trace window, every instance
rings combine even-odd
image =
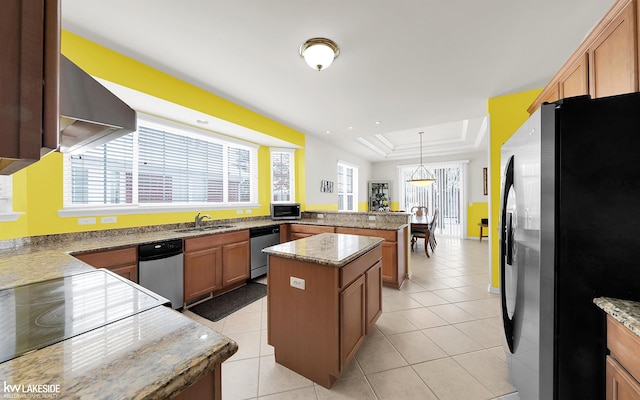
[[[257,146],[232,141],[185,127],[159,123],[140,119],[138,131],[106,143],[79,155],[70,155],[65,158],[65,207],[108,206],[132,206],[140,208],[147,206],[170,205],[174,207],[194,205],[199,206],[222,207],[240,204],[245,205],[257,203]]]
[[[357,195],[358,179],[357,168],[338,161],[337,170],[337,183],[338,205],[338,211],[358,211],[358,202]]]
[[[291,202],[295,201],[294,190],[294,150],[290,149],[275,149],[271,148],[271,175],[272,193],[271,198],[272,202]]]
[[[466,180],[467,161],[433,164],[424,166],[435,176],[436,180],[434,184],[424,187],[413,186],[407,182],[417,165],[398,167],[400,187],[400,208],[409,212],[413,206],[427,206],[428,214],[432,215],[435,209],[439,209],[439,219],[436,232],[442,235],[458,237],[463,237],[466,230],[466,205],[464,189]]]
[[[5,176],[0,174],[0,214],[7,214],[12,212],[12,175]]]

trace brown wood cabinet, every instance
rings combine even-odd
[[[608,314],[607,319],[607,346],[611,355],[606,357],[606,400],[621,400],[640,399],[640,337],[637,336]]]
[[[322,233],[334,233],[336,229],[332,226],[311,225],[305,224],[290,224],[289,231],[289,240],[295,240],[314,235]]]
[[[595,98],[633,92],[638,91],[637,47],[638,35],[636,27],[636,1],[625,1],[626,5],[622,9],[604,28],[588,48],[589,61],[590,95]]]
[[[221,365],[211,372],[201,378],[192,385],[177,395],[174,399],[179,400],[218,400],[222,399],[221,384]]]
[[[379,237],[386,240],[382,244],[382,280],[384,285],[396,288],[399,288],[405,280],[407,273],[407,252],[405,240],[407,234],[405,229],[401,229],[396,231],[371,229],[336,227],[335,233],[351,234],[365,236]]]
[[[237,232],[214,234],[195,238],[185,239],[184,244],[184,299],[185,303],[209,294],[217,295],[244,284],[249,277],[250,257],[249,230],[243,230]]]
[[[353,358],[363,341],[367,332],[381,314],[381,266],[382,250],[380,246],[376,247],[340,268],[294,259],[269,255],[270,270],[268,276],[268,341],[275,349],[275,358],[277,362],[323,386],[329,388]],[[304,289],[294,286],[293,281],[304,282]]]
[[[626,93],[637,92],[639,87],[638,64],[640,55],[638,50],[639,40],[638,19],[640,18],[637,0],[618,0],[591,32],[534,101],[527,110],[531,114],[544,102],[549,102],[564,98],[588,94],[593,98],[603,97]]]
[[[90,252],[91,253],[74,254],[75,257],[96,268],[105,268],[134,282],[138,283],[138,265],[137,246],[121,249]]]
[[[0,35],[3,39],[0,53],[0,109],[2,116],[0,123],[0,174],[10,174],[39,160],[44,147],[51,149],[57,148],[58,124],[58,80],[60,44],[60,0],[3,0],[0,10]]]

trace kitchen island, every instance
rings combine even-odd
[[[331,386],[350,362],[381,313],[382,272],[381,267],[383,238],[344,234],[324,233],[269,247],[263,250],[269,257],[268,292],[268,343],[275,347],[275,361],[327,388]]]

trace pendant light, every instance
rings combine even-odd
[[[322,38],[312,38],[302,44],[299,50],[300,55],[310,67],[318,71],[324,70],[329,67],[337,56],[339,55],[340,51],[337,44],[330,39]]]
[[[423,164],[422,153],[422,136],[424,132],[419,132],[420,138],[420,164],[412,174],[410,178],[407,182],[413,185],[422,187],[427,186],[434,183],[436,180],[430,172],[425,168]]]

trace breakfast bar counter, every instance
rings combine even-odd
[[[263,250],[269,257],[268,292],[268,341],[274,348],[276,362],[327,388],[331,387],[340,374],[349,364],[381,313],[382,269],[382,238],[345,234],[324,233],[269,247]]]

